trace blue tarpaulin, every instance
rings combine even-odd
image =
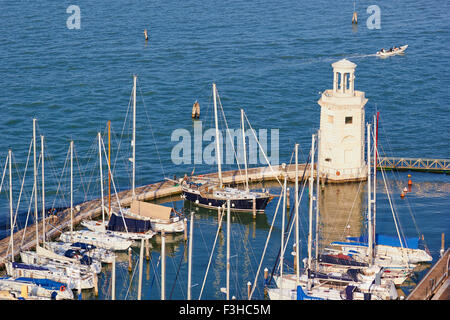
[[[117,214],[112,214],[110,218],[109,222],[107,226],[107,230],[123,232],[143,233],[148,232],[151,228],[151,224],[149,220],[136,219],[125,217],[115,215]],[[126,224],[126,228],[125,229],[124,219]]]

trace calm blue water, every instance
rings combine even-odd
[[[74,139],[76,155],[74,167],[75,202],[99,196],[96,133],[105,131],[107,120],[112,121],[115,180],[120,189],[130,188],[130,118],[129,107],[133,73],[138,74],[137,166],[136,183],[142,185],[191,172],[194,164],[175,165],[171,160],[171,152],[177,142],[171,141],[172,131],[182,128],[192,132],[191,108],[195,99],[200,102],[204,127],[211,127],[211,83],[216,82],[230,128],[239,128],[239,109],[243,107],[254,129],[279,129],[279,161],[289,163],[295,141],[300,143],[300,162],[306,161],[312,133],[319,128],[319,92],[332,87],[331,63],[346,58],[356,63],[356,89],[367,93],[366,118],[381,111],[379,139],[383,155],[449,159],[450,123],[447,119],[449,108],[449,3],[423,1],[357,2],[359,23],[357,27],[350,25],[354,2],[302,1],[229,1],[221,3],[206,1],[170,2],[164,1],[114,1],[106,3],[56,1],[0,1],[0,26],[0,162],[2,171],[9,147],[13,149],[15,170],[23,174],[32,135],[32,118],[38,118],[38,135],[45,135],[46,161],[46,203],[68,206],[69,189],[67,153],[70,139]],[[448,176],[420,173],[413,173],[414,191],[403,201],[397,196],[407,180],[406,173],[389,175],[397,183],[394,195],[404,231],[412,235],[423,234],[434,257],[438,256],[441,232],[450,235],[448,208],[450,190]],[[234,248],[238,255],[232,263],[234,293],[239,299],[246,296],[245,282],[253,280],[276,205],[275,200],[256,222],[245,216],[236,217],[232,227]],[[216,214],[201,210],[196,225],[194,253],[196,257],[193,296],[198,296],[216,231]],[[167,262],[167,298],[175,283],[172,298],[183,299],[186,295],[187,264],[184,259],[184,241],[172,244],[173,252]],[[202,297],[209,299],[224,298],[218,289],[225,286],[225,236],[223,236]],[[379,229],[394,234],[389,208],[380,178]],[[148,280],[144,277],[145,299],[159,299],[159,283],[149,262]],[[372,56],[378,49],[409,44],[406,55],[382,60]],[[368,30],[366,8],[374,3],[381,8],[381,30]],[[24,224],[32,188],[32,170],[28,170],[20,211],[20,226]],[[81,12],[81,29],[69,30],[66,25],[68,5],[79,5]],[[129,283],[125,257],[123,257],[119,297],[136,297],[136,285],[126,295]],[[264,266],[271,269],[278,249],[281,221],[277,225]],[[8,196],[2,191],[0,201],[2,233],[8,232]],[[108,272],[102,276],[100,298],[108,298]],[[215,165],[195,165],[196,173],[215,171]],[[13,189],[16,202],[22,178],[15,174]],[[152,262],[156,266],[160,248],[155,241]],[[357,191],[349,187],[347,202],[352,203]],[[151,39],[146,43],[143,34],[146,27]],[[306,214],[308,203],[304,201],[301,215]],[[179,201],[174,204],[181,209],[184,204]],[[184,209],[188,213],[194,209],[187,205]],[[361,200],[360,210],[364,210],[365,201]],[[178,283],[174,282],[179,265]],[[235,164],[222,169],[236,169]],[[262,298],[261,290],[254,295]]]

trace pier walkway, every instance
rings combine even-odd
[[[449,277],[450,265],[450,247],[439,260],[428,272],[424,277],[409,295],[408,294],[407,300],[450,300],[450,281]]]
[[[380,157],[378,161],[378,167],[382,167],[384,169],[409,170],[418,171],[423,171],[439,173],[450,173],[450,160],[446,159],[436,159],[414,158],[407,158],[385,157]]]

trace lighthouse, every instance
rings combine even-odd
[[[359,181],[367,179],[367,167],[364,154],[365,139],[365,111],[364,107],[368,100],[365,97],[365,92],[355,90],[355,71],[356,65],[350,61],[343,59],[332,64],[333,72],[333,89],[328,89],[323,92],[318,102],[321,108],[320,123],[319,160],[319,173],[321,178],[329,182]]]

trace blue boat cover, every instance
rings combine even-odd
[[[107,230],[113,231],[126,232],[126,231],[136,233],[145,233],[151,229],[151,224],[149,220],[136,219],[125,217],[120,217],[113,213],[110,218],[109,222],[107,226]],[[126,228],[125,229],[124,219],[126,224]]]
[[[13,262],[12,263],[13,268],[27,269],[30,270],[37,270],[48,271],[49,269],[47,268],[35,265],[30,265],[21,263]]]
[[[399,241],[398,237],[388,236],[386,235],[376,234],[375,239],[375,244],[396,247],[401,247],[400,241]],[[419,249],[419,237],[413,237],[411,238],[403,238],[402,241],[403,247],[414,249]],[[346,238],[350,241],[358,242],[361,245],[368,246],[368,235],[364,235],[359,237],[350,237]]]
[[[66,284],[52,280],[48,279],[37,279],[26,277],[20,277],[16,279],[15,280],[23,282],[32,283],[40,286],[50,290],[59,290],[62,286],[66,286]]]

